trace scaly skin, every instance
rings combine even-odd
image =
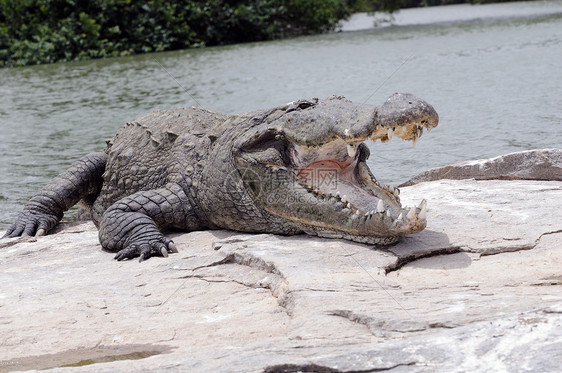
[[[6,236],[43,235],[56,225],[68,208],[79,202],[91,211],[94,223],[98,226],[100,242],[104,249],[117,251],[116,260],[140,257],[141,261],[155,255],[164,256],[178,251],[172,241],[163,235],[162,230],[176,229],[186,231],[223,228],[248,232],[264,232],[288,235],[304,233],[333,238],[342,238],[364,243],[385,245],[395,243],[400,236],[421,231],[426,225],[425,200],[416,208],[402,209],[397,189],[379,184],[365,164],[370,152],[363,142],[369,139],[385,142],[395,136],[416,142],[423,132],[437,126],[439,116],[430,105],[410,94],[394,94],[380,108],[356,104],[342,97],[301,100],[267,110],[260,110],[239,115],[227,116],[195,108],[153,112],[125,125],[108,145],[105,153],[96,153],[83,157],[32,198],[7,232]]]

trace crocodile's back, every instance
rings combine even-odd
[[[210,144],[223,133],[220,125],[226,121],[227,116],[196,108],[181,109],[157,110],[126,124],[108,144],[106,151],[108,158],[101,191],[93,207],[92,213],[94,221],[97,222],[105,210],[116,201],[139,191],[157,189],[172,181],[188,187],[193,181],[193,176],[204,164]]]

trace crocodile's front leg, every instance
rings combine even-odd
[[[99,192],[103,182],[102,175],[105,169],[107,156],[103,153],[92,153],[73,163],[70,168],[55,178],[28,202],[16,220],[7,231],[4,237],[31,236],[31,235],[40,236],[45,234],[51,229],[62,219],[64,212],[82,200],[84,207],[90,207]]]
[[[114,258],[118,260],[129,259],[139,256],[141,261],[155,255],[168,257],[168,252],[178,252],[172,241],[164,236],[159,230],[169,228],[179,228],[183,230],[195,230],[200,229],[200,225],[192,209],[187,196],[181,187],[176,184],[169,184],[162,188],[148,191],[141,191],[117,201],[105,211],[100,222],[99,237],[103,248],[112,251],[119,251]]]

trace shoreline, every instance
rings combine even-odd
[[[562,3],[554,0],[544,1],[527,1],[484,4],[457,4],[401,9],[391,14],[379,12],[373,14],[364,12],[352,14],[348,20],[342,21],[340,31],[345,32],[353,32],[392,27],[426,26],[459,24],[480,21],[487,21],[513,19],[522,19],[558,15],[562,14]],[[439,9],[447,10],[440,15]],[[514,8],[513,4],[518,4],[519,8]]]

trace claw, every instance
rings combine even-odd
[[[163,247],[160,248],[160,253],[161,253],[163,257],[168,257],[168,253],[167,248],[163,246]]]
[[[44,236],[46,232],[45,229],[42,228],[40,229],[36,232],[35,237]]]
[[[143,252],[142,252],[139,257],[139,263],[144,261],[148,255],[147,253]]]
[[[170,242],[168,245],[168,249],[173,253],[178,253],[178,250],[173,242]]]

